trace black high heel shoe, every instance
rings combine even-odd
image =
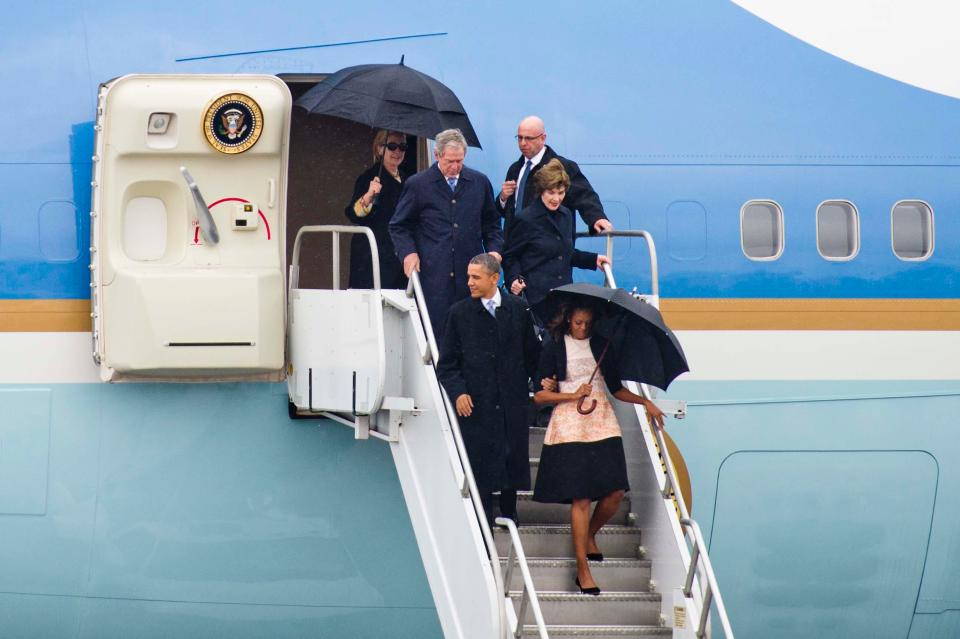
[[[600,562],[604,561],[604,555],[601,553],[586,553],[586,558],[590,561],[595,561]]]
[[[579,577],[575,577],[575,584],[580,590],[581,594],[585,594],[590,595],[597,596],[601,594],[601,589],[596,586],[588,588],[582,587],[579,581]]]

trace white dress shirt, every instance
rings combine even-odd
[[[518,186],[527,170],[526,165],[527,161],[531,162],[531,170],[539,164],[542,160],[546,150],[546,145],[544,145],[538,153],[528,160],[525,158],[520,171],[516,179],[516,182]],[[506,200],[501,197],[500,200],[501,207],[506,206]],[[531,185],[527,184],[524,188],[528,188]]]

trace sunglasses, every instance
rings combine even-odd
[[[535,136],[531,136],[515,135],[515,139],[519,142],[524,142],[531,143],[540,138],[545,134],[539,134]]]
[[[388,151],[396,151],[398,150],[404,153],[407,149],[407,143],[401,143],[389,142],[384,145]]]

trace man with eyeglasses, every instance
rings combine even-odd
[[[599,197],[576,163],[559,155],[550,147],[546,145],[546,135],[543,121],[538,116],[528,116],[519,123],[516,137],[522,157],[510,166],[497,201],[498,209],[504,219],[504,236],[508,235],[516,214],[535,200],[537,195],[532,177],[554,157],[560,160],[572,182],[562,204],[571,210],[578,212],[592,234],[614,229],[613,225],[606,217]]]

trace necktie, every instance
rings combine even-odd
[[[492,299],[487,302],[486,306],[488,311],[492,317],[496,317],[496,307],[495,303],[493,299]]]
[[[532,162],[528,159],[525,165],[525,171],[519,183],[516,195],[517,195],[515,205],[515,211],[518,212],[524,208],[524,199],[523,199],[526,183],[532,169]]]
[[[454,191],[456,187],[457,182],[457,178],[455,177],[447,177],[447,182],[452,192],[453,191]]]

